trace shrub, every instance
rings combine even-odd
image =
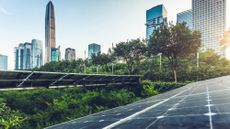
[[[155,89],[152,82],[149,80],[143,80],[141,83],[142,89],[143,87],[142,96],[148,97],[151,96],[158,94],[158,93]]]
[[[169,82],[161,82],[157,81],[159,82],[153,82],[154,87],[155,85],[155,90],[160,93],[161,93],[175,89],[181,87],[185,85],[185,83],[181,83]]]
[[[25,116],[25,115],[18,111],[12,110],[7,106],[5,105],[7,104],[4,103],[0,104],[0,128],[8,129],[12,129],[19,128],[22,123],[28,118],[26,117]]]

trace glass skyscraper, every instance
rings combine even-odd
[[[60,61],[61,59],[61,57],[60,46],[57,48],[51,48],[51,61]]]
[[[71,48],[66,48],[65,51],[65,60],[69,60],[69,61],[77,59],[76,58],[76,56],[75,49]]]
[[[15,47],[15,69],[18,70],[23,69],[23,63],[24,55],[23,57],[24,53],[24,44],[22,43],[20,43],[18,47]]]
[[[24,69],[31,69],[32,65],[32,47],[31,43],[25,42],[27,43],[22,44],[24,43],[20,43],[18,47],[15,47],[15,69],[19,70]]]
[[[91,44],[89,44],[88,47],[88,58],[90,59],[93,54],[97,55],[97,54],[101,52],[101,46],[99,44],[93,43]]]
[[[156,6],[146,11],[146,37],[147,41],[149,40],[152,35],[153,32],[158,28],[163,25],[167,25],[167,12],[164,6],[163,5],[160,5]]]
[[[0,53],[0,70],[8,70],[8,57],[4,55],[1,55]]]
[[[187,25],[190,30],[194,29],[193,28],[193,13],[191,8],[190,10],[184,11],[180,13],[177,14],[177,23],[186,23],[186,27]]]
[[[32,68],[39,67],[41,67],[43,63],[43,50],[42,41],[35,39],[33,39],[32,42]]]
[[[54,48],[56,49],[56,45],[55,28],[55,17],[54,6],[52,2],[51,1],[47,4],[46,8],[45,23],[45,63],[47,63],[51,61],[52,60],[51,57],[51,49]]]
[[[40,40],[34,39],[33,38],[32,43],[27,42],[25,43],[20,43],[18,47],[15,47],[15,69],[18,70],[31,69],[35,67],[40,67],[42,64],[43,59],[42,52],[43,51],[42,46],[42,42]]]
[[[23,62],[23,69],[31,69],[32,67],[32,44],[27,42],[24,44]]]
[[[201,50],[213,49],[214,51],[220,55],[224,55],[224,52],[221,48],[219,43],[226,29],[226,0],[192,0],[193,20],[193,26],[194,30],[197,30],[201,32],[202,47]]]

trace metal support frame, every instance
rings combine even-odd
[[[52,86],[58,82],[63,80],[63,79],[69,75],[70,74],[65,74],[65,75],[51,83],[50,85]]]
[[[74,82],[73,85],[76,85],[77,82],[84,80],[90,77],[91,76],[87,76],[79,80]]]
[[[102,76],[99,80],[101,81],[102,80],[111,76]]]
[[[69,73],[48,72],[34,71],[1,71],[0,69],[0,76],[2,77],[0,80],[0,89],[4,87],[14,88],[29,87],[44,87],[55,86],[64,85],[62,86],[69,85],[78,85],[87,86],[94,85],[119,84],[121,84],[119,85],[131,83],[129,84],[139,83],[140,75],[115,75],[95,74],[89,74]],[[45,76],[39,76],[41,75],[39,74],[43,75]]]
[[[114,78],[113,77],[112,81],[115,81],[121,77],[119,76],[118,76]]]
[[[23,80],[18,86],[17,84],[17,87],[21,87],[24,83],[26,81],[32,76],[34,72],[32,72],[24,79]]]

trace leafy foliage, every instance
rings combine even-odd
[[[122,42],[118,43],[114,49],[114,56],[125,61],[127,65],[127,68],[129,72],[129,74],[133,74],[135,69],[135,65],[141,63],[139,62],[143,59],[145,51],[146,51],[146,47],[143,40],[138,39],[134,39],[136,40],[131,40],[126,42]]]
[[[155,90],[155,86],[154,88],[153,83],[149,80],[143,80],[141,86],[142,84],[143,89],[142,94],[144,96],[151,96],[156,95],[159,93]]]
[[[168,58],[172,70],[174,75],[175,82],[177,82],[177,78],[176,69],[177,71],[179,57],[184,58],[196,53],[201,44],[201,36],[199,32],[189,30],[189,29],[184,23],[182,24],[179,23],[175,25],[170,24],[169,26],[163,26],[158,29],[154,31],[152,36],[150,39],[149,44],[148,46],[150,55],[155,55],[160,53]]]
[[[95,65],[105,65],[112,62],[114,59],[111,55],[103,53],[102,54],[100,53],[96,54],[98,55],[93,54],[91,57],[92,64]]]
[[[230,45],[230,27],[229,30],[225,32],[221,40],[220,39],[220,44],[225,51]]]
[[[7,106],[6,105],[5,103],[1,103],[0,106],[0,128],[9,129],[16,129],[20,127],[21,125],[27,118],[25,115],[18,111],[12,110]]]
[[[0,128],[35,128],[40,129],[55,124],[85,116],[97,112],[102,111],[113,108],[118,106],[125,105],[144,98],[155,95],[161,92],[161,87],[167,87],[168,83],[162,83],[162,85],[156,85],[157,89],[155,88],[155,84],[148,80],[146,80],[141,83],[141,86],[131,87],[94,87],[89,89],[83,88],[76,88],[54,89],[37,89],[26,91],[1,91],[0,97],[2,105],[0,105],[0,120],[2,120],[0,123]],[[168,88],[163,91],[170,90],[175,88]],[[174,85],[172,86],[178,87]]]

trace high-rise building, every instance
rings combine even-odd
[[[51,61],[51,49],[54,48],[54,49],[56,48],[56,44],[55,29],[55,17],[54,6],[52,2],[51,1],[47,4],[46,8],[45,23],[45,63],[47,63]]]
[[[15,47],[15,68],[16,70],[23,69],[23,64],[24,60],[23,62],[24,56],[24,44],[22,43],[20,43],[18,47]]]
[[[0,70],[8,70],[8,57],[4,55],[1,55],[0,53]]]
[[[201,38],[202,46],[201,50],[213,49],[214,51],[220,55],[224,55],[224,53],[221,49],[219,42],[225,31],[226,27],[226,1],[228,0],[192,0],[193,20],[193,26],[194,30],[197,30],[201,32]]]
[[[60,46],[57,48],[51,48],[51,61],[60,61],[61,59],[61,57]]]
[[[90,59],[93,54],[97,55],[97,54],[101,52],[101,46],[99,44],[93,43],[91,44],[89,44],[88,47],[88,58]]]
[[[32,67],[32,47],[31,43],[25,42],[27,43],[22,44],[24,43],[20,43],[18,47],[15,47],[15,69],[20,69],[18,70],[25,69],[31,69]]]
[[[33,39],[32,42],[32,68],[39,67],[41,67],[43,63],[43,50],[42,41],[35,39]]]
[[[31,69],[35,67],[40,67],[42,64],[43,57],[42,54],[42,42],[40,40],[34,39],[33,38],[32,43],[25,42],[27,43],[20,43],[18,47],[15,47],[15,68],[16,70]]]
[[[76,56],[75,49],[71,48],[66,48],[65,51],[65,60],[69,60],[69,61],[77,59],[76,58]]]
[[[177,14],[177,23],[186,23],[186,27],[187,25],[189,29],[192,30],[193,28],[193,16],[192,12],[193,14],[192,9],[189,10],[187,10]]]
[[[31,59],[32,55],[32,44],[27,42],[24,44],[23,62],[23,69],[31,69],[32,67],[32,59],[31,61],[32,57]]]
[[[163,25],[167,25],[167,12],[164,6],[163,5],[160,5],[156,6],[146,11],[146,37],[147,41],[149,40],[152,35],[153,32],[158,28]]]
[[[15,68],[16,70],[19,69],[19,50],[20,52],[19,47],[15,47],[14,49],[15,59]]]

